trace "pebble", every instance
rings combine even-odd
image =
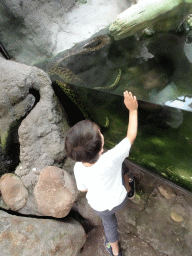
[[[182,222],[183,221],[183,217],[175,212],[172,211],[171,213],[171,217],[173,221],[178,222]]]
[[[159,186],[158,189],[161,195],[168,200],[175,197],[176,196],[175,192],[170,189],[170,188],[162,186]]]

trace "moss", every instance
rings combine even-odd
[[[159,147],[163,147],[166,146],[166,143],[162,140],[156,137],[155,137],[151,139],[151,142]]]
[[[87,2],[87,0],[79,0],[79,3],[86,4]]]
[[[7,140],[8,136],[8,132],[7,131],[2,133],[1,134],[1,147],[4,154],[6,152]]]
[[[21,123],[22,119],[22,118],[19,120],[17,120],[13,121],[9,128],[5,131],[1,132],[1,145],[2,151],[5,155],[6,154],[11,150],[13,137],[15,137],[18,133],[18,129]]]
[[[185,169],[175,168],[175,174],[176,174],[180,177],[185,181],[187,181],[192,182],[192,173],[187,172],[187,170]]]
[[[143,195],[145,194],[145,190],[143,186],[139,184],[137,187],[137,191],[136,189],[138,195],[142,196]]]

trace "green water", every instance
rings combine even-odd
[[[192,191],[192,157],[191,159],[192,151],[192,136],[191,131],[192,117],[192,113],[183,111],[184,121],[182,125],[177,129],[175,129],[170,127],[165,129],[159,129],[155,125],[151,124],[145,127],[140,125],[139,133],[134,145],[130,156],[130,160],[137,163],[146,168],[160,174],[164,177]]]

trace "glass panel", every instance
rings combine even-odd
[[[62,52],[50,59],[48,59],[42,63],[36,65],[42,68],[51,75],[51,80],[59,80],[63,82],[98,90],[109,92],[116,95],[122,95],[123,91],[128,90],[132,92],[138,99],[157,104],[165,105],[189,111],[192,111],[192,98],[191,75],[192,65],[189,60],[190,56],[190,45],[186,43],[184,38],[178,34],[170,33],[164,34],[159,34],[140,41],[135,37],[131,37],[116,41],[111,40],[109,36],[105,35],[98,36],[82,42],[69,50]]]
[[[192,119],[192,112],[182,110],[166,106],[139,101],[139,124],[138,135],[132,147],[129,159],[147,169],[159,174],[177,184],[191,191],[192,191],[192,135],[191,131]],[[109,149],[113,147],[122,139],[126,136],[128,121],[128,112],[124,105],[122,96],[111,94],[107,92],[102,92],[76,86],[72,88],[77,93],[79,99],[82,99],[79,105],[86,118],[89,118],[98,123],[105,138],[105,147]]]

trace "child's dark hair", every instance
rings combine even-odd
[[[83,120],[74,125],[69,131],[66,137],[65,142],[65,147],[68,157],[69,157],[74,160],[80,162],[91,163],[91,164],[96,162],[97,161],[99,157],[98,153],[99,153],[102,147],[102,140],[99,127],[96,123],[92,122],[89,120]]]

